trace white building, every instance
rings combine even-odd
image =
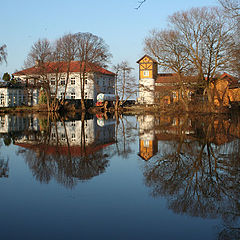
[[[30,132],[34,131],[35,132],[40,131],[39,121],[38,118],[33,115],[22,117],[15,115],[10,114],[6,114],[4,115],[0,115],[0,134],[5,134],[21,132],[27,131],[25,132],[32,131]]]
[[[26,88],[26,86],[22,84],[13,84],[9,82],[8,83],[4,82],[5,83],[0,83],[0,107],[12,107],[24,105],[32,106],[38,104],[38,100],[39,92],[37,89],[30,88]]]
[[[82,121],[79,119],[71,120],[63,122],[59,121],[50,125],[51,129],[47,138],[44,132],[44,121],[40,121],[35,115],[30,114],[28,115],[21,116],[13,115],[4,115],[0,116],[0,136],[14,136],[14,144],[27,148],[30,148],[37,151],[43,151],[44,148],[47,154],[56,154],[58,150],[63,155],[71,153],[72,156],[81,156],[83,150],[82,146],[85,145],[86,154],[91,154],[104,148],[111,144],[115,143],[115,121],[112,119],[105,120],[101,125],[96,117]]]
[[[139,94],[138,103],[143,104],[154,104],[155,96],[155,81],[157,77],[157,62],[153,59],[150,57],[146,55],[144,55],[144,56],[136,62],[139,64]]]
[[[28,85],[41,87],[41,84],[49,84],[51,93],[53,96],[57,91],[57,98],[59,99],[63,98],[65,90],[66,89],[65,99],[69,99],[81,100],[81,90],[80,73],[83,67],[80,68],[80,61],[72,61],[68,67],[68,63],[58,63],[54,62],[46,63],[40,67],[38,65],[15,73],[13,74],[17,81]],[[88,64],[86,67],[87,76],[85,76],[84,87],[84,98],[93,102],[96,102],[96,98],[99,93],[115,94],[115,74],[101,67],[97,66],[93,64]]]

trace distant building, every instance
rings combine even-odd
[[[17,83],[16,84],[9,82],[4,82],[0,83],[0,107],[12,107],[24,105],[32,106],[38,104],[38,100],[39,92],[37,89],[31,88],[27,88],[25,84]]]
[[[87,76],[85,80],[84,90],[84,98],[89,101],[96,102],[96,98],[98,93],[115,94],[115,74],[103,68],[96,65],[88,63],[85,67],[83,63],[80,69],[80,61],[71,61],[70,66],[65,62],[51,62],[42,64],[41,67],[38,63],[36,66],[22,70],[13,74],[15,78],[18,82],[26,84],[26,86],[38,87],[39,88],[48,82],[52,96],[56,93],[56,86],[57,88],[57,98],[59,99],[63,98],[66,86],[67,84],[65,99],[77,100],[81,100],[81,94],[80,71],[82,68],[86,67]]]
[[[240,83],[236,78],[229,74],[225,73],[222,74],[222,75],[215,79],[214,80],[211,84],[212,91],[213,91],[217,92],[214,95],[214,104],[217,106],[227,106],[235,103],[240,102]]]
[[[138,103],[143,104],[168,104],[178,102],[180,98],[180,93],[181,83],[179,78],[176,73],[158,73],[158,65],[157,61],[147,55],[145,55],[136,62],[139,64],[139,94]],[[223,106],[227,106],[232,102],[240,102],[240,84],[238,80],[229,74],[225,73],[220,76],[212,81],[211,86],[213,91],[215,105],[220,106],[223,102]],[[198,78],[195,76],[183,76],[182,80],[183,80],[186,91],[187,96],[190,101],[196,99],[196,96],[202,96],[204,89],[199,88]]]

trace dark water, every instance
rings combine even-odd
[[[240,116],[183,116],[179,117],[161,116],[124,116],[118,119],[91,116],[70,118],[53,121],[46,117],[31,115],[16,116],[3,114],[0,118],[0,165],[1,215],[0,219],[1,239],[164,239],[168,240],[183,239],[229,239],[234,240],[240,238],[239,224],[240,204],[239,198],[240,192]]]

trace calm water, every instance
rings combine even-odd
[[[165,240],[194,239],[229,239],[234,240],[240,238],[239,224],[240,204],[239,198],[240,192],[240,116],[197,117],[191,116],[174,117],[149,115],[136,117],[124,116],[117,121],[109,116],[85,116],[85,121],[82,116],[54,121],[46,117],[31,115],[1,115],[0,120],[0,167],[1,215],[0,219],[1,239],[140,239],[161,239]]]

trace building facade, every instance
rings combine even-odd
[[[50,87],[51,95],[56,97],[58,99],[62,99],[65,94],[65,99],[80,100],[81,98],[81,83],[83,68],[85,69],[84,84],[84,98],[93,102],[96,102],[96,98],[99,93],[115,94],[115,74],[103,68],[90,63],[85,66],[78,61],[71,61],[70,64],[63,62],[56,63],[56,62],[45,63],[41,65],[37,65],[33,67],[17,72],[13,74],[16,80],[29,86],[35,86],[39,88],[43,87],[44,84],[45,88]]]
[[[26,106],[33,106],[38,104],[39,90],[35,88],[27,88],[25,84],[7,82],[9,83],[3,82],[5,83],[0,83],[0,107],[13,107],[25,105]]]
[[[198,77],[196,76],[182,76],[180,81],[178,74],[174,73],[158,73],[158,67],[157,61],[147,55],[145,55],[136,62],[139,64],[139,94],[138,103],[148,105],[157,104],[161,104],[166,105],[172,103],[178,102],[182,93],[181,87],[183,87],[185,96],[189,101],[198,99],[204,100],[203,96],[204,88],[201,84],[199,86]],[[240,81],[235,78],[229,74],[223,72],[223,74],[212,80],[210,86],[211,87],[214,100],[214,104],[217,106],[228,106],[232,103],[240,103]]]

